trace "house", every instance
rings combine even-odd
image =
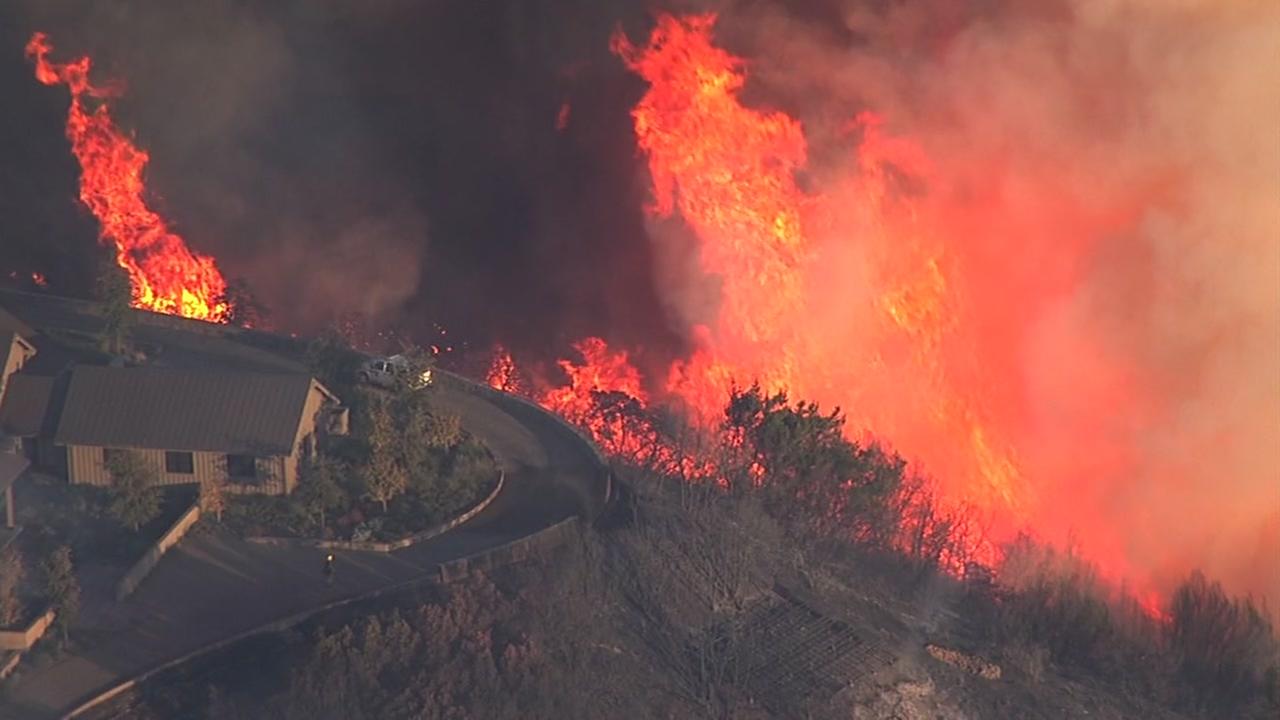
[[[4,398],[11,377],[18,373],[22,368],[36,353],[36,348],[29,339],[35,333],[32,329],[4,310],[0,308],[0,401]],[[4,496],[5,516],[4,525],[8,528],[15,527],[15,503],[12,485],[26,470],[30,463],[19,451],[19,446],[11,442],[3,442],[0,448],[0,492]]]
[[[132,339],[146,364],[126,368],[97,350],[94,339],[101,322],[93,303],[52,296],[0,290],[0,352],[6,352],[0,387],[0,438],[7,448],[19,440],[21,456],[40,469],[80,484],[109,485],[106,460],[117,451],[136,451],[155,469],[159,485],[174,485],[226,479],[232,492],[287,494],[297,485],[299,467],[328,435],[346,434],[347,412],[338,399],[300,363],[257,346],[262,341],[234,328],[137,311]]]
[[[78,366],[72,369],[53,432],[52,444],[65,449],[66,478],[72,483],[108,485],[112,482],[105,465],[114,453],[136,450],[157,473],[159,485],[172,485],[225,479],[230,491],[287,494],[296,487],[300,463],[315,453],[319,442],[326,435],[347,433],[347,414],[336,396],[308,375],[187,370],[149,366],[133,368]]]
[[[65,475],[65,453],[52,443],[58,416],[57,409],[61,407],[60,398],[65,396],[66,377],[52,377],[27,373],[17,373],[10,378],[0,395],[0,437],[16,439],[19,451],[34,464],[45,468],[59,475]]]
[[[2,397],[9,378],[20,370],[36,353],[36,348],[30,339],[34,335],[34,331],[6,311],[0,308],[0,397]]]

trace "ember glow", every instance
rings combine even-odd
[[[569,360],[559,360],[558,365],[568,378],[568,384],[545,391],[539,399],[542,405],[575,422],[580,422],[593,411],[592,393],[622,393],[643,405],[647,402],[648,396],[642,385],[640,374],[630,363],[627,352],[611,350],[603,339],[591,337],[574,343],[574,348],[584,359],[580,364]]]
[[[170,231],[164,219],[146,204],[143,174],[150,157],[114,126],[108,101],[118,93],[116,88],[94,85],[89,81],[90,59],[84,56],[61,65],[48,60],[52,48],[44,33],[36,33],[26,47],[26,56],[35,63],[36,80],[47,85],[66,84],[72,96],[65,131],[81,167],[80,198],[99,221],[102,242],[114,244],[118,264],[127,271],[132,285],[134,306],[158,312],[214,322],[225,322],[230,311],[225,299],[226,283],[213,258],[192,252],[180,236]]]
[[[500,345],[495,348],[489,370],[486,375],[486,381],[489,386],[499,391],[520,394],[522,389],[519,379],[516,365],[509,351]]]
[[[669,434],[661,432],[655,425],[646,393],[641,386],[640,373],[630,362],[627,352],[611,349],[603,339],[590,337],[573,344],[580,360],[558,360],[559,369],[568,377],[568,384],[547,389],[538,399],[539,403],[583,428],[606,453],[624,458],[637,465],[690,481],[714,480],[717,476],[715,464],[707,457],[701,457],[697,447],[678,447]]]
[[[903,87],[932,97],[945,112],[932,113],[875,74],[895,67],[898,35],[885,30],[887,51],[858,65],[842,50],[801,61],[808,44],[786,45],[762,23],[757,44],[792,57],[774,73],[821,88],[822,152],[799,118],[740,97],[750,65],[715,44],[713,15],[679,18],[663,15],[642,47],[618,34],[612,48],[649,86],[633,111],[635,134],[653,180],[651,235],[658,253],[697,258],[697,268],[665,288],[695,350],[660,377],[642,377],[625,355],[593,340],[578,348],[584,363],[561,363],[571,383],[544,395],[543,403],[605,436],[591,392],[626,395],[641,407],[669,403],[714,428],[731,387],[751,384],[845,410],[851,435],[885,440],[929,478],[944,504],[976,512],[972,551],[979,557],[1023,531],[1082,556],[1153,608],[1157,596],[1196,566],[1218,574],[1238,591],[1276,596],[1274,564],[1263,559],[1275,549],[1275,445],[1258,442],[1266,415],[1263,402],[1232,406],[1224,418],[1154,353],[1192,350],[1163,315],[1187,303],[1171,287],[1205,288],[1190,277],[1152,275],[1169,243],[1203,254],[1238,230],[1237,252],[1255,261],[1242,266],[1245,292],[1212,281],[1237,315],[1181,312],[1214,336],[1235,338],[1215,356],[1257,371],[1229,380],[1236,388],[1266,376],[1261,357],[1275,358],[1275,218],[1254,224],[1220,217],[1212,177],[1258,205],[1264,181],[1249,191],[1250,154],[1229,154],[1239,169],[1200,159],[1198,166],[1168,160],[1171,140],[1152,148],[1146,124],[1130,135],[1087,123],[1070,135],[1056,113],[1080,112],[1081,87],[1108,88],[1093,64],[1052,73],[1034,65],[1015,81],[999,74],[1000,106],[971,108],[981,94],[964,82],[1009,64],[991,37],[965,38],[945,85],[913,64],[893,75]],[[1232,444],[1235,494],[1214,494],[1195,473],[1210,472],[1223,435],[1207,428],[1253,427]],[[1111,47],[1115,18],[1081,16],[1081,47]],[[850,62],[867,89],[847,88],[809,68],[842,72]],[[1028,29],[1026,54],[1034,59],[1042,38]],[[1121,84],[1109,103],[1148,88]],[[1274,374],[1253,392],[1276,398]],[[1174,216],[1206,237],[1168,228]],[[1204,149],[1178,146],[1180,157],[1199,158]],[[1235,137],[1206,133],[1205,145]],[[1175,37],[1147,38],[1152,48]]]

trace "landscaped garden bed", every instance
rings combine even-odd
[[[499,482],[499,470],[490,459],[483,467],[473,467],[470,471],[453,473],[442,483],[458,488],[453,492],[432,497],[410,490],[389,502],[385,513],[378,502],[347,497],[345,507],[335,508],[322,526],[316,515],[309,513],[302,500],[294,496],[241,495],[229,498],[221,521],[205,518],[242,537],[267,537],[375,542],[395,541],[432,528],[469,510],[491,494]]]
[[[352,436],[330,439],[320,455],[301,467],[298,486],[290,496],[229,495],[221,519],[211,521],[241,537],[268,537],[363,542],[387,542],[401,540],[436,527],[468,511],[493,493],[501,474],[487,447],[462,429],[458,418],[435,411],[430,405],[431,389],[384,391],[349,386],[345,392],[353,411]]]

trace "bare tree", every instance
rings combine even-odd
[[[702,716],[713,718],[730,717],[741,698],[749,693],[749,677],[760,655],[755,636],[744,630],[743,621],[753,604],[767,595],[778,574],[785,551],[785,535],[752,498],[730,495],[714,485],[703,485],[678,492],[646,492],[640,478],[641,503],[636,527],[621,535],[614,543],[610,574],[629,610],[622,622],[655,664],[664,669],[670,690]]]
[[[206,514],[212,513],[220,522],[227,503],[226,492],[226,478],[225,473],[215,473],[210,477],[202,479],[199,488],[199,501],[201,512]]]

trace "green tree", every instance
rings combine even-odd
[[[306,361],[313,374],[325,385],[332,388],[350,384],[361,361],[361,355],[355,351],[342,333],[336,326],[331,326],[309,343],[306,352]]]
[[[404,492],[407,486],[408,477],[400,457],[402,442],[401,436],[396,427],[396,420],[391,410],[390,402],[383,396],[376,394],[369,394],[364,412],[368,461],[360,472],[365,497],[380,503],[385,513],[389,502]]]
[[[724,425],[730,444],[741,459],[730,475],[731,484],[740,489],[759,488],[769,512],[793,529],[803,527],[820,533],[853,532],[855,536],[882,535],[881,524],[894,521],[884,513],[902,485],[906,468],[906,461],[875,446],[863,447],[844,438],[844,418],[838,409],[826,415],[814,403],[799,402],[791,406],[785,393],[766,395],[757,384],[744,391],[734,391],[727,406]]]
[[[64,644],[68,640],[69,630],[77,618],[80,605],[80,587],[75,575],[71,549],[65,545],[53,551],[42,565],[45,595],[51,607],[55,612],[54,627]]]
[[[303,511],[323,532],[326,526],[326,516],[329,511],[340,509],[347,498],[339,481],[345,468],[340,462],[329,458],[320,457],[311,460],[303,465],[296,500]]]
[[[427,392],[408,392],[397,397],[393,406],[395,418],[400,432],[398,443],[399,459],[408,477],[409,486],[420,495],[431,493],[439,481],[444,457],[450,449],[459,444],[463,437],[460,419],[456,415],[432,411]]]
[[[0,552],[0,627],[10,626],[18,622],[21,618],[23,607],[19,593],[20,586],[25,576],[25,570],[20,553],[15,547],[11,546]]]
[[[95,282],[94,292],[104,324],[98,340],[103,351],[117,355],[124,353],[128,349],[129,339],[135,319],[131,307],[133,299],[133,292],[129,278],[124,270],[115,261],[113,257],[101,263]]]
[[[106,465],[113,482],[107,511],[121,523],[135,532],[144,524],[158,516],[161,506],[161,491],[156,485],[158,475],[139,453],[129,450],[113,453]]]

